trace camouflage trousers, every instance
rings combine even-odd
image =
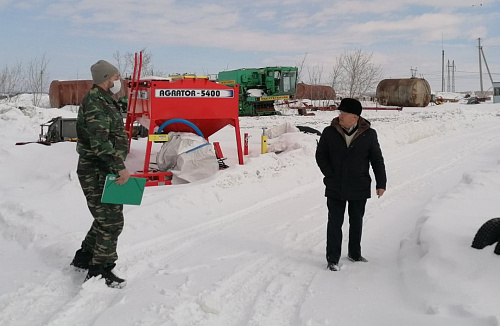
[[[78,163],[77,172],[80,184],[86,198],[88,207],[94,219],[91,227],[82,243],[82,248],[86,251],[91,252],[93,256],[91,263],[93,265],[102,265],[107,266],[113,264],[118,258],[116,250],[118,237],[122,231],[124,226],[123,205],[101,203],[101,198],[104,186],[106,175],[112,173],[107,166],[97,164],[91,161],[80,159]]]

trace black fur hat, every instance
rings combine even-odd
[[[345,98],[343,99],[342,99],[340,104],[338,108],[338,110],[345,112],[354,114],[360,116],[362,111],[362,106],[360,102],[358,100],[350,98]]]

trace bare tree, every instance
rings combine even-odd
[[[132,77],[135,64],[135,53],[127,52],[122,54],[117,50],[113,55],[113,56],[117,63],[117,67],[121,74],[125,78]],[[163,73],[153,67],[152,62],[152,58],[153,56],[151,52],[146,50],[146,47],[145,47],[137,53],[139,56],[139,52],[142,52],[142,58],[141,77],[155,75],[163,75]]]
[[[302,75],[304,66],[308,53],[306,52],[301,62],[297,64],[298,68],[297,78],[297,82],[303,82],[302,79]]]
[[[129,66],[129,60],[126,59],[125,55],[123,55],[117,50],[114,54],[113,52],[113,57],[116,61],[117,63],[117,67],[123,77],[128,77],[127,75],[129,72],[130,67]],[[132,63],[133,64],[134,64],[133,60]]]
[[[20,92],[22,83],[24,78],[22,65],[20,62],[15,65],[10,67],[6,65],[0,72],[0,93],[5,94],[9,100],[10,96]]]
[[[322,81],[322,77],[324,68],[323,65],[318,63],[317,65],[310,67],[308,67],[308,72],[309,78],[308,83],[311,85],[320,85]],[[310,92],[309,97],[311,100],[316,99],[317,101],[319,94],[319,88],[315,89],[314,87],[309,87]]]
[[[342,82],[342,67],[339,63],[339,58],[337,58],[337,61],[333,68],[333,69],[330,76],[331,78],[331,85],[334,90],[338,93],[339,89],[340,91],[340,86]]]
[[[323,70],[324,68],[322,64],[317,64],[317,65],[310,67],[309,68],[308,66],[309,84],[315,85],[317,85],[321,84],[322,80]]]
[[[331,75],[332,81],[332,86],[339,94],[339,92],[349,97],[359,97],[365,94],[374,88],[376,84],[381,77],[381,68],[373,63],[372,60],[373,53],[367,54],[360,49],[350,52],[345,52],[338,57],[335,64]]]
[[[33,96],[33,106],[40,106],[43,93],[47,91],[49,83],[49,75],[47,71],[48,61],[45,54],[40,58],[36,58],[31,60],[28,64],[26,72],[27,76],[26,75],[27,87],[28,87],[27,91],[31,92]]]

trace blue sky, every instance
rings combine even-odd
[[[322,68],[321,83],[328,83],[335,59],[342,53],[360,49],[369,54],[373,53],[372,61],[381,66],[383,78],[409,78],[411,68],[417,68],[417,76],[426,78],[434,91],[441,91],[441,56],[444,49],[445,59],[456,62],[455,91],[479,90],[478,38],[480,38],[494,81],[500,81],[500,0],[494,0],[376,0],[372,1],[300,0],[207,1],[143,0],[139,1],[65,0],[0,0],[1,39],[0,66],[16,64],[46,55],[49,61],[50,79],[90,79],[90,65],[102,58],[114,64],[113,53],[135,52],[145,48],[151,53],[154,68],[167,74],[177,73],[216,74],[221,70],[279,65],[298,65],[308,53],[302,73],[303,81],[308,82],[308,76],[315,69]],[[483,90],[490,88],[491,84],[483,61]]]

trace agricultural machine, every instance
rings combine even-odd
[[[218,77],[219,84],[234,87],[237,83],[240,87],[239,100],[239,116],[273,115],[278,113],[274,108],[274,100],[289,100],[295,97],[298,67],[266,67],[264,68],[248,68],[219,72]]]
[[[231,87],[213,82],[206,77],[182,76],[178,78],[150,78],[140,79],[142,63],[142,51],[138,57],[136,53],[133,78],[128,84],[128,104],[125,128],[129,138],[129,147],[131,141],[134,125],[137,121],[148,129],[148,138],[144,162],[144,168],[133,176],[147,178],[146,186],[151,186],[171,184],[172,171],[160,171],[156,168],[150,166],[151,155],[154,143],[168,142],[168,132],[172,131],[181,132],[193,132],[206,139],[227,125],[233,125],[235,132],[236,146],[238,154],[239,164],[243,164],[243,154],[242,150],[238,116],[238,97],[239,89],[238,85]],[[215,152],[221,152],[214,143]],[[222,154],[217,154],[218,158],[222,158]]]

